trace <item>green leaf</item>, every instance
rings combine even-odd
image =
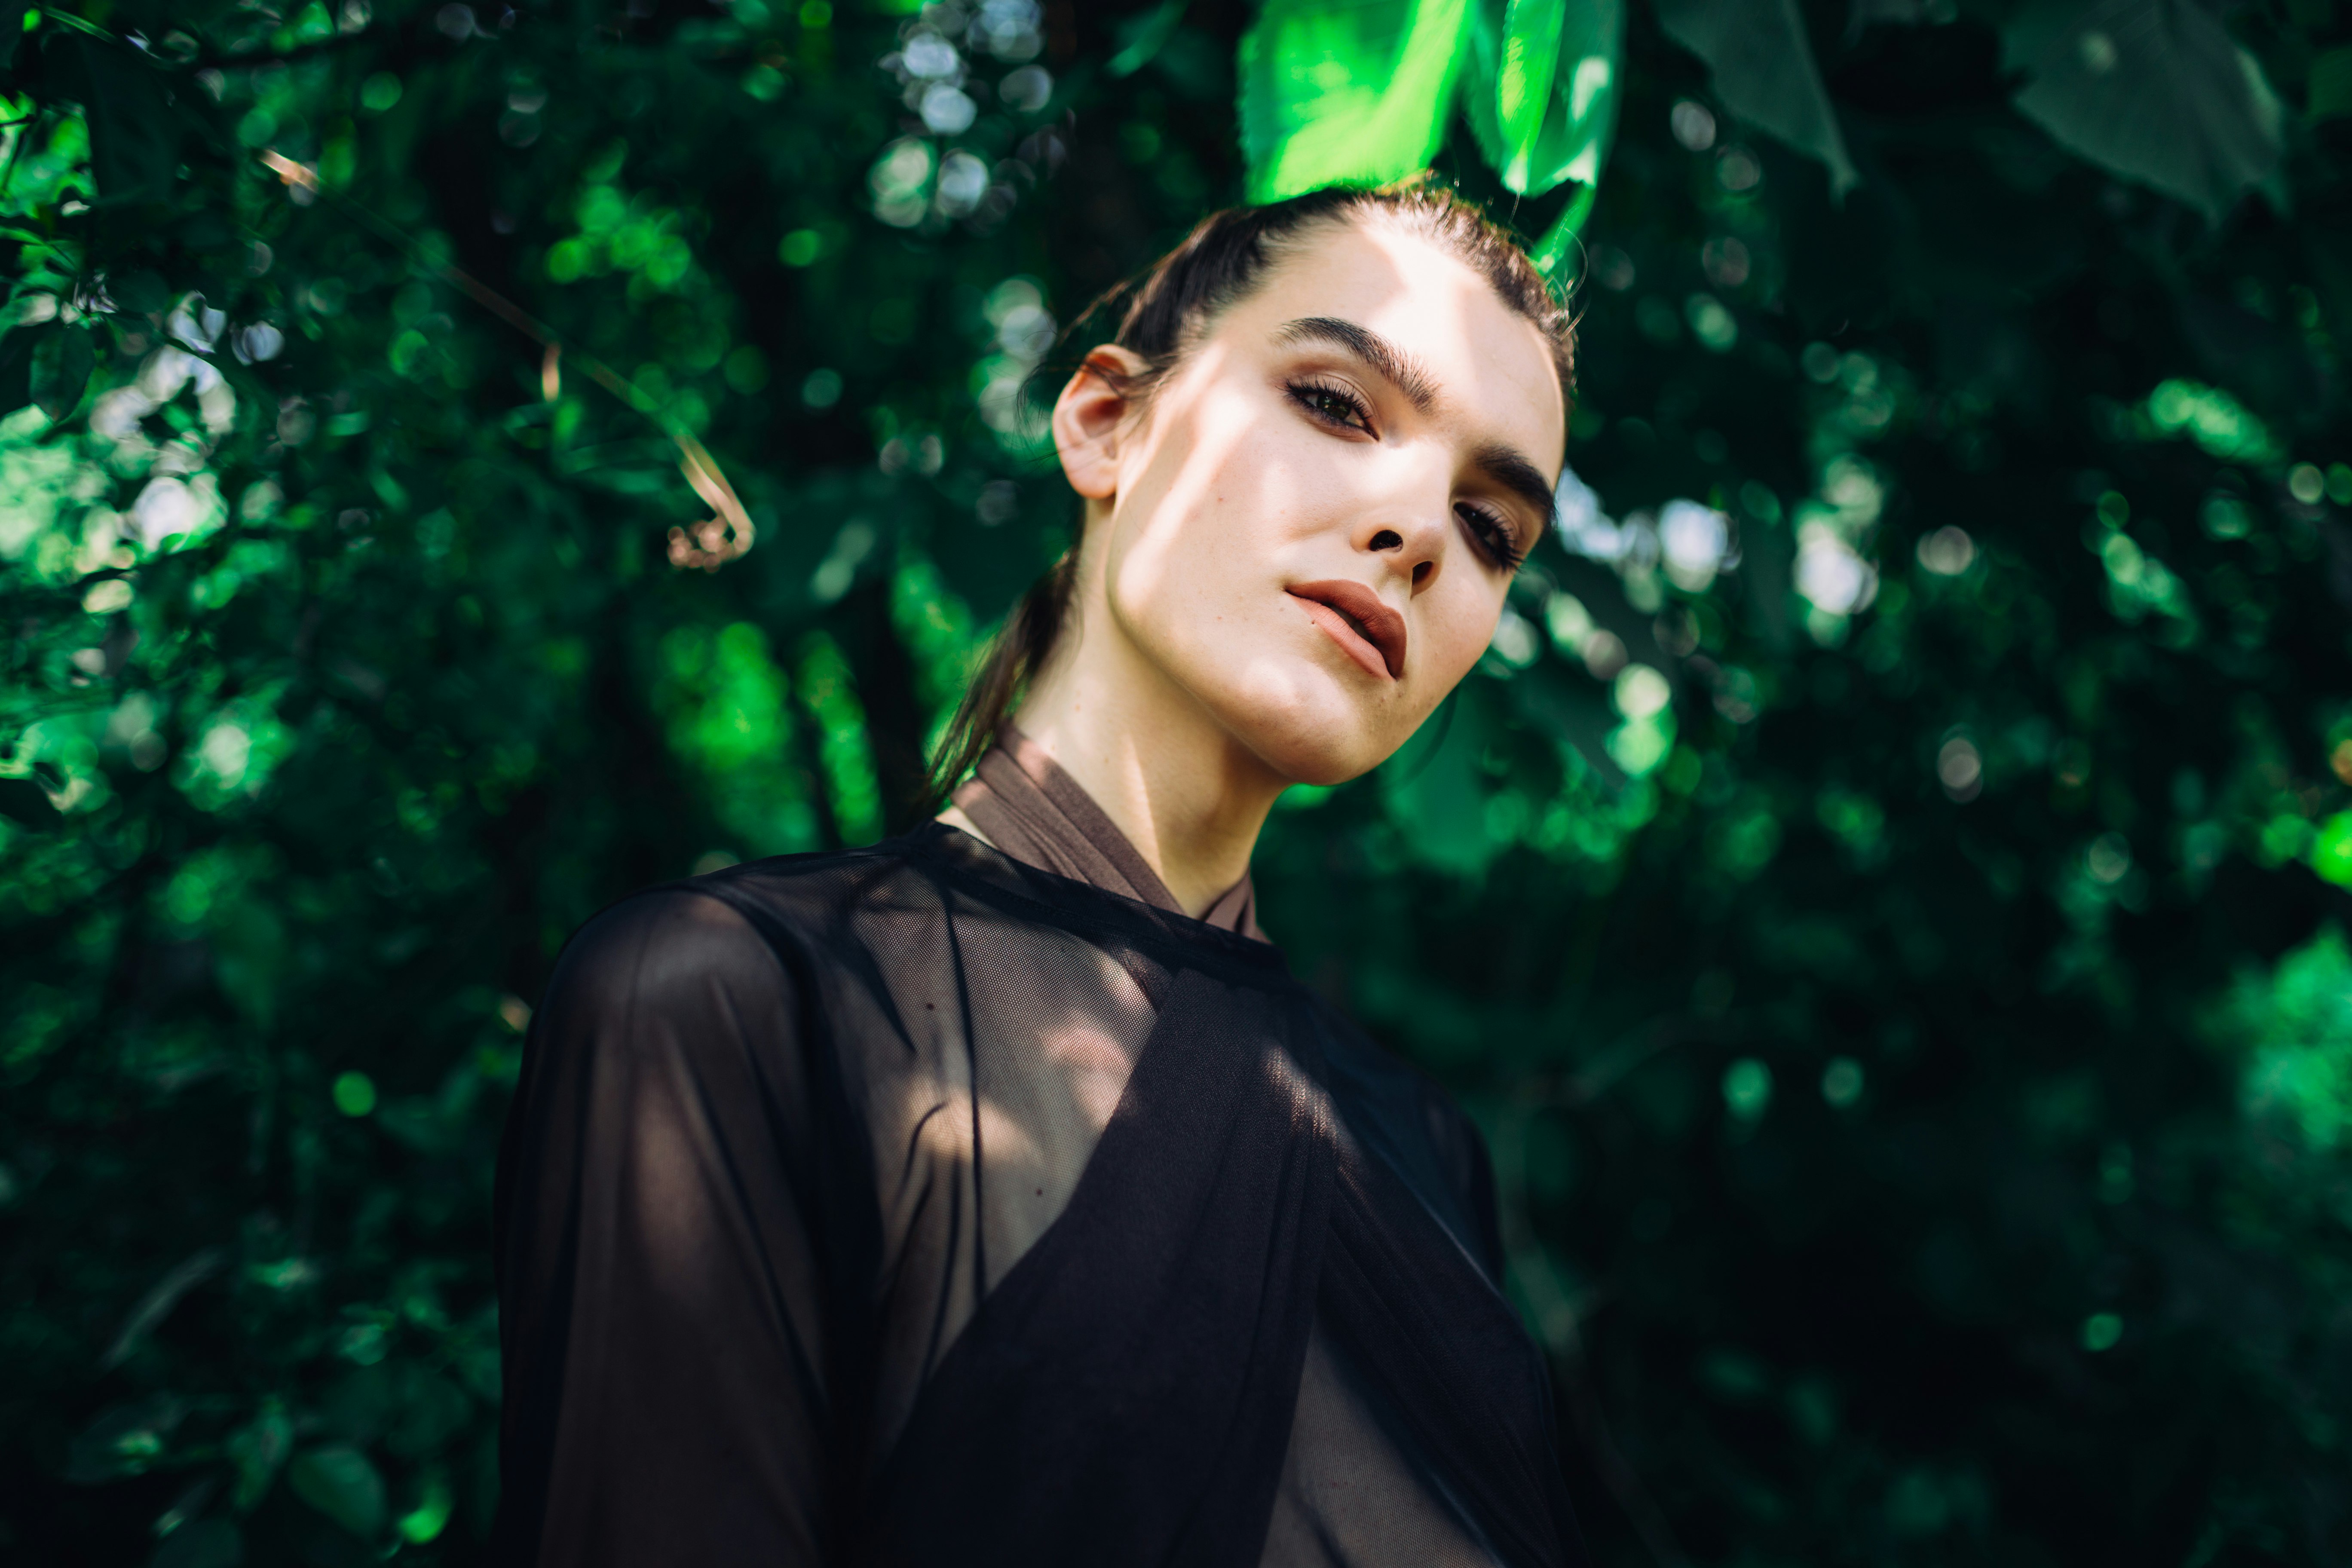
[[[0,415],[11,414],[33,400],[32,367],[41,347],[65,331],[62,324],[53,321],[17,328],[0,335]]]
[[[1270,0],[1239,47],[1242,132],[1252,201],[1276,200],[1333,184],[1372,184],[1402,177],[1425,166],[1441,140],[1470,34],[1470,0]]]
[[[403,1380],[401,1406],[397,1421],[388,1437],[387,1447],[397,1456],[413,1458],[432,1453],[463,1427],[472,1405],[456,1384],[436,1373],[411,1366]]]
[[[1147,64],[1160,52],[1180,24],[1191,0],[1164,0],[1156,9],[1120,24],[1118,29],[1122,47],[1105,66],[1106,73],[1115,79],[1129,76]]]
[[[226,1447],[238,1475],[232,1502],[239,1511],[248,1512],[263,1500],[291,1447],[292,1425],[277,1398],[266,1400],[254,1420],[230,1436]]]
[[[26,827],[45,831],[61,824],[63,817],[39,785],[30,778],[0,778],[0,815]]]
[[[397,1527],[402,1536],[412,1543],[425,1544],[436,1539],[446,1527],[454,1508],[455,1500],[446,1477],[436,1471],[427,1474],[423,1485],[418,1505],[397,1521]]]
[[[150,1568],[238,1568],[245,1559],[243,1537],[234,1522],[210,1518],[184,1525],[166,1536],[150,1561]]]
[[[99,200],[108,204],[164,199],[170,195],[178,162],[178,127],[158,72],[142,57],[128,47],[83,37],[76,40],[89,86],[89,99],[86,106],[93,177]]]
[[[1486,784],[1480,760],[1499,726],[1490,720],[1486,681],[1466,681],[1378,772],[1389,817],[1406,830],[1404,837],[1415,858],[1458,875],[1477,875],[1502,847],[1486,834],[1484,816]]]
[[[1480,15],[1464,87],[1465,103],[1476,138],[1507,189],[1521,195],[1540,195],[1568,181],[1594,186],[1613,137],[1622,71],[1623,0],[1552,0],[1549,5],[1513,0],[1499,19],[1490,0]],[[1572,204],[1562,239],[1571,239],[1591,206],[1589,192]]]
[[[79,405],[94,364],[94,349],[89,330],[71,327],[45,339],[33,349],[30,369],[30,393],[33,400],[52,421],[63,420]]]
[[[2313,60],[2308,79],[2307,117],[2315,121],[2330,117],[2352,114],[2352,47],[2340,47],[2325,52]]]
[[[1496,76],[1496,112],[1509,158],[1503,170],[1506,185],[1524,192],[1527,172],[1550,104],[1551,86],[1559,63],[1559,46],[1566,0],[1508,0]]]
[[[355,1536],[372,1536],[383,1527],[386,1511],[385,1489],[381,1476],[363,1455],[349,1445],[334,1444],[310,1449],[297,1457],[289,1468],[289,1481],[297,1496]]]
[[[1530,259],[1548,279],[1557,279],[1597,201],[1598,184],[1582,184],[1574,198],[1530,252]]]
[[[1513,709],[1523,721],[1574,747],[1612,791],[1627,783],[1627,775],[1607,751],[1607,736],[1619,721],[1602,686],[1546,664],[1523,672],[1509,686]]]
[[[1717,97],[1732,114],[1828,166],[1833,197],[1839,198],[1859,183],[1794,0],[1659,0],[1659,20],[1669,37],[1708,64]]]
[[[187,1413],[188,1406],[174,1394],[159,1394],[133,1403],[116,1405],[103,1412],[68,1447],[66,1479],[79,1485],[97,1484],[118,1477],[142,1474],[164,1457],[170,1436]]]
[[[2176,197],[2217,221],[2248,187],[2265,186],[2281,207],[2282,107],[2252,58],[2238,46],[2217,19],[2192,0],[2091,0],[2086,4],[2043,4],[2021,13],[2004,33],[2004,61],[2030,77],[2014,103],[2063,147],[2116,174]]]
[[[2338,813],[2327,819],[2315,837],[2311,853],[2311,864],[2321,878],[2338,886],[2352,887],[2352,811]]]
[[[161,313],[171,303],[168,287],[161,277],[151,269],[142,268],[108,280],[107,295],[120,310],[144,315]]]

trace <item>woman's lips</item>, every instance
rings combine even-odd
[[[1309,616],[1370,674],[1397,679],[1404,671],[1408,632],[1404,617],[1383,603],[1371,588],[1356,581],[1340,579],[1292,584],[1286,592],[1302,602]]]

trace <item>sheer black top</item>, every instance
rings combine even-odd
[[[1492,1184],[1475,1129],[1427,1081],[1378,1048],[1294,979],[1271,944],[1030,865],[936,823],[870,849],[759,861],[628,899],[572,940],[534,1023],[499,1171],[498,1243],[505,1384],[499,1561],[525,1564],[1582,1564],[1556,1459],[1546,1366],[1501,1294]]]

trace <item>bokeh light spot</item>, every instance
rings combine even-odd
[[[819,232],[813,228],[801,228],[787,233],[779,245],[779,258],[787,266],[803,268],[812,264],[822,254],[823,239]]]
[[[1976,548],[1969,535],[1957,525],[1948,525],[1921,537],[1916,548],[1917,558],[1923,569],[1938,575],[1956,576],[1965,573],[1975,558]]]
[[[2110,885],[2118,881],[2129,871],[2132,864],[2132,854],[2127,841],[2121,833],[2110,832],[2096,838],[2085,851],[2084,867],[2095,881]]]
[[[1716,117],[1705,105],[1690,100],[1683,100],[1674,105],[1669,117],[1670,129],[1676,142],[1691,152],[1704,152],[1715,146],[1717,130]]]
[[[2311,853],[2313,869],[2324,879],[2339,886],[2352,887],[2352,810],[2335,814],[2322,826],[2314,841]]]
[[[1751,1058],[1742,1058],[1731,1063],[1726,1070],[1721,1084],[1721,1092],[1731,1113],[1741,1121],[1752,1122],[1761,1118],[1768,1109],[1773,1091],[1772,1075],[1765,1063]]]
[[[371,1079],[362,1072],[347,1071],[336,1077],[331,1089],[332,1102],[341,1113],[351,1118],[363,1118],[373,1110],[377,1102],[377,1091]]]
[[[1937,774],[1947,794],[1954,800],[1964,802],[1974,798],[1981,789],[1983,774],[1983,757],[1972,739],[1965,735],[1954,735],[1945,742],[1937,753]]]

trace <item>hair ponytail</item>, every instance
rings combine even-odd
[[[1033,583],[999,629],[934,751],[927,782],[927,807],[931,813],[942,808],[958,784],[994,742],[997,733],[1055,649],[1074,595],[1080,546],[1075,542],[1048,571]]]

